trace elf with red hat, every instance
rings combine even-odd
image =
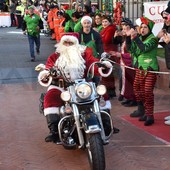
[[[153,114],[154,110],[154,95],[153,90],[156,82],[157,76],[157,74],[149,71],[158,71],[157,51],[158,43],[158,38],[153,35],[152,31],[154,24],[154,22],[146,17],[141,17],[140,19],[141,23],[140,28],[140,36],[138,36],[138,32],[132,28],[131,30],[127,32],[126,44],[127,50],[132,54],[130,55],[134,57],[133,58],[134,65],[136,69],[136,74],[133,87],[134,87],[135,96],[138,103],[138,110],[137,110],[130,114],[131,117],[140,117],[138,121],[145,121],[144,125],[147,126],[152,125],[154,122],[154,118]]]

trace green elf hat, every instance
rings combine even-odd
[[[155,22],[151,20],[146,17],[141,17],[140,20],[141,20],[141,24],[144,24],[148,26],[150,30],[151,32],[154,26]]]

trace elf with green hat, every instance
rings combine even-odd
[[[140,117],[138,121],[145,121],[144,125],[149,126],[153,124],[154,122],[154,118],[153,114],[154,108],[154,96],[153,92],[154,86],[156,82],[157,76],[157,74],[149,71],[158,71],[157,51],[158,41],[157,37],[154,36],[152,32],[153,26],[154,26],[154,22],[146,17],[141,17],[140,20],[140,29],[139,27],[140,34],[138,34],[136,30],[132,29],[127,33],[127,37],[126,41],[127,49],[131,54],[133,58],[134,65],[136,69],[136,74],[134,82],[134,89],[135,95],[138,105],[138,109],[129,115],[132,117]]]

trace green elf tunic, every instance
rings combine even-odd
[[[74,32],[80,32],[82,28],[81,21],[81,17],[75,25],[74,28]]]
[[[100,33],[103,28],[102,25],[98,25],[100,26],[97,26],[97,29],[99,33]]]
[[[158,41],[157,37],[156,37],[151,33],[152,34],[145,36],[147,37],[141,37],[143,36],[135,37],[132,41],[129,36],[128,38],[127,36],[126,42],[127,46],[127,50],[131,53],[131,56],[133,56],[133,63],[135,67],[144,70],[152,70],[156,71],[160,68],[158,68],[157,54]]]
[[[66,22],[64,29],[64,32],[73,32],[74,31],[74,27],[76,23],[71,19],[70,20]]]
[[[34,36],[38,36],[40,32],[41,31],[37,30],[37,26],[39,25],[40,18],[37,14],[33,14],[32,16],[28,14],[28,16],[27,14],[24,18],[25,23],[26,22],[27,27],[27,31],[29,35]]]
[[[91,41],[90,41],[87,43],[84,42],[84,38],[82,33],[81,36],[81,45],[84,45],[88,47],[92,48],[93,52],[93,56],[96,58],[98,58],[98,54],[96,48],[96,46],[93,34],[91,32]]]
[[[79,32],[80,31],[82,27],[80,21],[82,20],[80,19],[76,22],[75,23],[72,19],[67,22],[66,23],[64,30],[66,32]]]

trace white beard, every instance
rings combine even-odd
[[[60,45],[59,47],[58,45],[56,52],[60,53],[60,55],[58,59],[57,59],[55,64],[56,66],[62,73],[66,79],[66,81],[72,82],[77,79],[82,78],[84,75],[84,71],[86,67],[85,65],[85,61],[82,57],[82,52],[84,52],[84,50],[79,48],[81,47],[80,46],[72,45],[73,46],[68,46]]]

